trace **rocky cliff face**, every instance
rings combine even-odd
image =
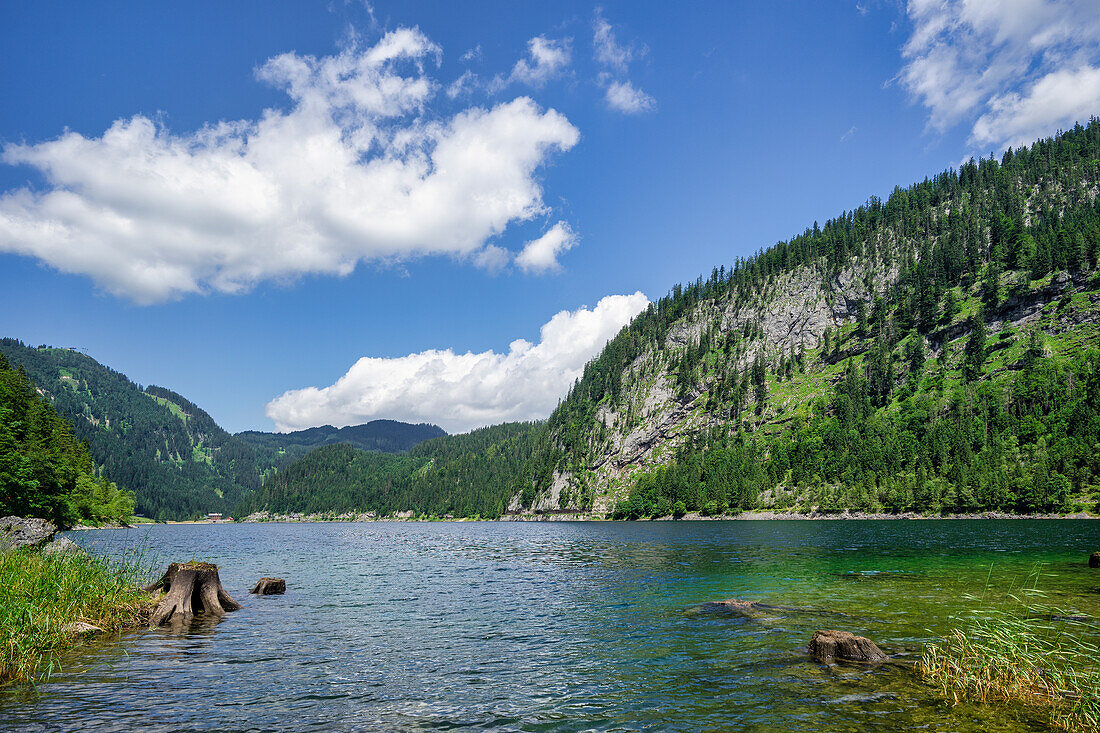
[[[781,356],[819,348],[826,328],[837,329],[854,321],[858,302],[868,302],[892,284],[899,270],[879,260],[861,263],[854,260],[851,266],[826,279],[814,268],[800,268],[769,283],[760,305],[703,303],[671,328],[660,348],[648,350],[631,364],[624,376],[624,399],[618,407],[601,406],[592,433],[604,433],[605,439],[594,447],[589,464],[583,470],[555,472],[550,489],[541,493],[530,510],[537,513],[573,509],[579,513],[603,514],[623,497],[632,474],[667,461],[684,441],[726,419],[724,415],[706,405],[715,375],[705,376],[685,393],[677,390],[673,358],[686,348],[695,346],[709,327],[718,339],[749,332],[751,337],[742,339],[730,366],[743,372],[760,352],[770,363],[777,363]],[[585,512],[574,503],[586,494],[593,496],[592,508]],[[513,512],[521,508],[513,501]]]

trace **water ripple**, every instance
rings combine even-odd
[[[158,564],[194,556],[220,564],[223,584],[245,607],[218,623],[199,620],[178,631],[140,631],[86,644],[65,661],[65,671],[33,693],[17,688],[0,689],[0,728],[16,730],[292,730],[696,731],[1030,730],[1037,722],[1015,707],[946,707],[915,679],[910,662],[871,669],[819,665],[806,658],[805,645],[815,628],[837,626],[873,636],[886,649],[909,654],[947,629],[967,593],[1016,584],[1040,562],[1052,571],[1043,586],[1087,615],[1100,616],[1100,596],[1080,560],[1100,545],[1096,522],[1051,522],[727,522],[640,524],[505,523],[158,526],[146,529],[71,533],[76,541],[95,551],[124,554],[143,544],[157,552]],[[699,613],[700,604],[727,598],[757,600],[776,607],[754,615]],[[286,577],[286,596],[257,597],[246,594],[257,577]]]

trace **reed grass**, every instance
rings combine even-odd
[[[139,554],[133,553],[120,560],[90,556],[80,552],[48,554],[33,550],[0,552],[0,683],[43,681],[60,668],[61,654],[79,641],[79,636],[66,628],[66,624],[84,621],[108,633],[144,623],[148,613],[149,598],[138,586],[146,572]]]
[[[953,702],[1015,702],[1047,709],[1052,725],[1072,732],[1100,731],[1100,647],[1088,639],[1097,637],[1098,627],[1071,619],[1034,602],[1038,594],[1033,588],[1025,597],[1011,596],[1015,603],[1005,608],[983,607],[966,615],[961,626],[940,642],[926,646],[919,667],[921,674]]]

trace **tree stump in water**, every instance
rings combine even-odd
[[[167,593],[157,604],[150,621],[150,626],[160,626],[172,619],[184,619],[200,614],[221,616],[230,611],[241,609],[241,605],[231,598],[221,585],[217,566],[209,563],[190,562],[170,564],[168,569],[158,581],[145,588],[149,593],[161,589]]]
[[[811,656],[816,660],[825,662],[834,659],[862,662],[876,662],[883,661],[888,658],[875,643],[866,637],[858,636],[846,631],[830,630],[817,630],[812,636],[808,649]]]
[[[269,578],[265,577],[260,579],[252,589],[249,594],[269,595],[278,594],[284,594],[286,590],[285,580],[277,578]]]

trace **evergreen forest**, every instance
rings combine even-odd
[[[64,529],[80,523],[95,524],[124,520],[134,511],[134,496],[99,474],[96,470],[86,445],[75,437],[71,427],[37,391],[22,369],[12,367],[0,353],[0,516],[33,516],[45,518]]]

